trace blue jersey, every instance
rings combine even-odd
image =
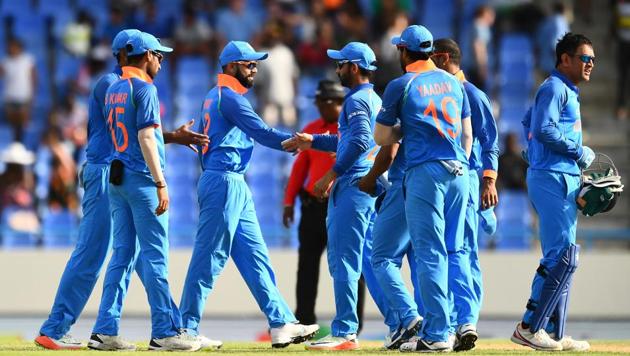
[[[380,97],[374,92],[372,84],[367,83],[356,86],[345,96],[343,105],[338,122],[339,127],[338,136],[330,135],[314,135],[313,148],[321,150],[337,152],[335,164],[333,168],[337,176],[348,175],[364,175],[370,170],[380,147],[375,144],[373,137],[373,129],[376,117],[382,104]]]
[[[407,161],[407,169],[429,161],[446,160],[457,160],[468,165],[468,159],[465,151],[461,145],[462,119],[470,119],[470,108],[467,96],[462,85],[455,77],[440,69],[430,60],[424,61],[417,61],[407,66],[407,73],[389,83],[386,88],[384,96],[383,106],[376,120],[380,125],[393,126],[400,120],[403,135],[405,143],[405,154]]]
[[[266,125],[243,96],[248,90],[240,84],[235,77],[219,73],[217,86],[210,90],[204,100],[198,127],[198,132],[202,132],[209,136],[210,142],[208,146],[199,147],[199,152],[201,163],[203,169],[244,174],[247,169],[252,155],[254,140],[273,149],[282,150],[281,142],[292,137],[292,135],[273,129]]]
[[[114,148],[108,124],[103,114],[106,92],[111,85],[120,79],[121,72],[120,67],[117,66],[114,72],[103,75],[96,83],[89,97],[87,134],[88,138],[86,150],[87,163],[98,164],[109,164],[114,151]]]
[[[486,94],[471,83],[465,80],[464,74],[460,71],[455,76],[462,81],[466,93],[469,101],[471,113],[471,123],[473,135],[473,144],[469,164],[470,169],[478,170],[483,169],[483,176],[487,176],[496,179],[497,175],[499,150],[498,145],[498,141],[497,126],[492,113],[492,107],[489,99]]]
[[[140,69],[128,66],[122,68],[122,79],[110,86],[106,93],[104,114],[113,133],[115,153],[114,158],[122,161],[125,167],[134,171],[144,173],[150,173],[142,154],[138,138],[139,131],[150,126],[156,127],[155,134],[161,169],[164,169],[165,158],[164,143],[162,132],[159,126],[161,125],[157,90],[150,77]]]
[[[547,170],[575,175],[580,175],[580,170],[577,161],[583,153],[580,108],[578,95],[580,90],[562,74],[555,71],[542,83],[537,92],[533,106],[528,112],[523,122],[528,140],[528,156],[530,168],[534,169]]]

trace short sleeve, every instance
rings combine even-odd
[[[136,108],[136,121],[137,129],[140,130],[150,126],[160,126],[159,102],[156,87],[151,84],[147,84],[140,87],[134,95],[134,101]]]
[[[399,78],[389,83],[386,88],[383,97],[382,107],[376,119],[377,123],[387,126],[393,126],[397,123],[399,115],[399,105],[404,89],[401,83],[403,83]]]

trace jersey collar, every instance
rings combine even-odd
[[[217,86],[222,87],[227,87],[237,93],[242,95],[247,93],[248,89],[241,84],[235,77],[225,74],[218,74]]]
[[[556,69],[554,69],[551,74],[551,76],[554,76],[561,80],[562,82],[574,92],[579,94],[579,88],[573,83],[563,74]]]
[[[373,89],[373,86],[375,86],[371,83],[362,83],[364,84],[360,84],[351,89],[345,96],[345,98],[347,98],[359,91],[365,89]]]
[[[123,67],[122,68],[122,78],[125,79],[135,78],[139,79],[148,83],[153,83],[153,81],[148,74],[144,71],[136,67],[129,66],[125,66]]]
[[[118,74],[116,75],[122,76],[122,70],[120,66],[118,65],[116,65],[113,70],[113,73]]]
[[[407,72],[420,73],[428,72],[429,71],[434,70],[437,68],[433,61],[430,59],[426,59],[428,60],[419,60],[408,65],[405,68]]]
[[[460,69],[460,70],[453,75],[462,83],[466,81],[466,78],[464,74],[463,70]]]

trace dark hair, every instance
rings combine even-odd
[[[460,65],[461,61],[461,52],[459,47],[457,43],[453,40],[449,38],[442,38],[434,41],[434,53],[448,53],[450,61],[454,64]]]
[[[405,49],[406,51],[408,56],[412,61],[413,62],[420,60],[421,60],[425,61],[429,59],[431,54],[434,52],[432,51],[428,52],[412,51],[406,48]]]
[[[562,55],[567,54],[573,56],[577,50],[581,45],[588,45],[592,47],[592,43],[590,39],[583,35],[574,33],[568,32],[560,39],[556,45],[556,67],[560,64]]]
[[[145,54],[144,52],[143,54],[128,56],[127,59],[127,63],[131,65],[135,65],[140,63]]]
[[[555,2],[552,6],[552,12],[555,14],[561,14],[565,12],[565,6],[563,2],[559,1],[557,2]]]
[[[357,65],[359,72],[362,77],[367,78],[371,80],[373,75],[373,71],[368,70]],[[372,63],[373,66],[376,63]]]

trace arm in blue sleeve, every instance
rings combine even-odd
[[[337,152],[338,137],[337,135],[323,134],[314,134],[313,139],[312,148],[317,150],[329,152]]]
[[[227,118],[240,129],[257,142],[267,147],[278,150],[283,150],[281,142],[292,137],[292,134],[286,133],[272,128],[265,124],[258,114],[254,111],[249,102],[243,97],[239,95],[225,95],[225,90],[219,108],[222,115]]]
[[[497,172],[498,166],[498,158],[499,154],[498,141],[497,126],[492,113],[492,108],[489,99],[480,90],[478,98],[471,95],[469,97],[473,119],[473,135],[478,138],[481,148],[482,169],[485,171],[492,171]]]
[[[345,134],[341,139],[349,140],[343,151],[337,153],[336,161],[333,169],[339,176],[345,173],[348,169],[352,167],[362,154],[370,149],[370,144],[372,137],[372,130],[369,115],[370,111],[368,106],[365,102],[359,101],[353,101],[347,105],[347,109],[349,133]]]
[[[381,108],[377,116],[376,121],[378,123],[387,126],[394,126],[398,122],[400,102],[403,97],[404,89],[404,82],[400,78],[393,81],[388,84],[383,95],[383,100]]]
[[[134,91],[134,97],[132,98],[136,106],[136,124],[138,131],[149,126],[157,126],[161,125],[157,89],[153,84],[146,84]]]
[[[561,113],[564,105],[566,93],[550,85],[542,88],[537,95],[535,105],[532,113],[531,132],[533,136],[545,146],[559,154],[564,155],[575,160],[579,159],[582,153],[582,148],[580,144],[567,139],[564,135],[558,128]]]

